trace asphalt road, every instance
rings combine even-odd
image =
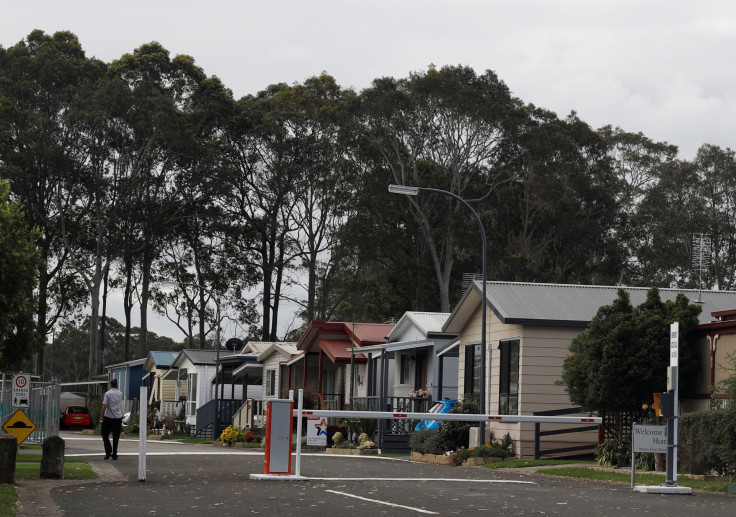
[[[635,493],[626,485],[551,477],[530,472],[489,470],[478,467],[452,467],[381,458],[311,454],[303,455],[301,471],[306,480],[252,480],[249,474],[264,472],[263,453],[201,445],[187,445],[169,442],[148,441],[145,482],[138,481],[138,441],[122,441],[119,460],[103,460],[101,439],[72,432],[62,434],[66,441],[67,455],[85,455],[102,478],[91,482],[57,481],[23,481],[20,492],[20,515],[49,516],[67,515],[95,517],[121,513],[127,516],[158,516],[199,515],[238,516],[255,514],[269,516],[326,516],[340,514],[354,517],[384,515],[505,515],[613,516],[646,515],[681,517],[701,516],[714,517],[736,515],[736,497],[697,492],[692,496],[660,495]]]

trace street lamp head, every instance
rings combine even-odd
[[[388,188],[390,193],[416,196],[419,193],[420,189],[419,187],[402,185],[391,184]]]

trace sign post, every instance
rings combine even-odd
[[[671,416],[668,416],[668,425],[667,466],[667,475],[666,486],[677,486],[677,441],[678,393],[679,340],[679,322],[675,322],[670,325],[670,368],[668,371],[668,391],[673,392],[673,412]]]

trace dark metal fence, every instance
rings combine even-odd
[[[541,423],[535,423],[534,459],[539,459],[543,456],[550,456],[575,452],[592,452],[598,444],[594,443],[583,445],[564,447],[560,447],[542,450],[541,447],[541,438],[545,436],[551,436],[581,432],[599,430],[599,425],[578,426],[546,431],[541,431]],[[560,416],[574,414],[578,414],[582,412],[582,408],[578,407],[538,412],[532,413],[536,416]]]

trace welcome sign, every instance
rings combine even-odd
[[[639,425],[634,425],[632,430],[633,436],[633,452],[654,453],[667,453],[667,426]]]

